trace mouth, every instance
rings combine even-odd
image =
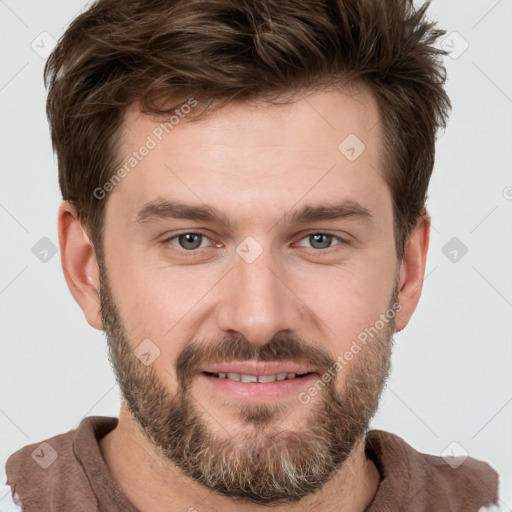
[[[312,374],[316,372],[296,373],[286,373],[286,372],[268,375],[253,375],[231,372],[227,373],[223,372],[216,373],[212,372],[202,372],[206,375],[220,379],[227,379],[238,382],[249,383],[268,383],[278,381],[290,380],[295,379],[299,379]]]
[[[206,366],[200,369],[198,373],[199,380],[217,395],[223,395],[235,400],[250,403],[264,402],[288,399],[296,395],[309,386],[318,378],[317,370],[313,367],[304,364],[288,363],[270,363],[250,361],[248,362],[238,362],[222,363]]]

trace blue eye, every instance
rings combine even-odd
[[[210,246],[208,242],[212,242],[206,235],[194,232],[187,232],[175,235],[166,239],[162,243],[165,245],[171,245],[184,256],[199,256],[200,252],[199,249],[204,249]],[[327,255],[332,253],[328,250],[338,245],[349,244],[349,242],[338,236],[322,232],[314,232],[303,237],[294,245],[308,248],[317,255]],[[220,247],[223,245],[214,242],[212,246]],[[307,245],[303,242],[307,240]]]
[[[167,241],[172,242],[173,240],[177,240],[179,247],[183,249],[188,251],[192,251],[200,248],[204,239],[207,239],[204,235],[197,233],[183,233],[168,239]]]
[[[325,249],[329,249],[332,245],[333,240],[336,239],[341,242],[344,242],[339,237],[326,233],[322,233],[313,233],[306,236],[302,240],[308,239],[313,249],[321,250]]]

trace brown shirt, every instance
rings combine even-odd
[[[128,499],[111,474],[101,453],[98,441],[117,426],[119,419],[112,417],[91,416],[83,419],[77,429],[50,438],[43,442],[25,446],[10,456],[6,464],[7,483],[19,497],[24,512],[141,512]],[[381,474],[381,480],[377,493],[365,512],[477,512],[481,507],[497,504],[498,474],[486,463],[469,457],[455,469],[441,457],[419,453],[398,436],[379,430],[372,430],[367,433],[366,444],[366,456],[372,459]]]

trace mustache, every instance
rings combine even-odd
[[[175,362],[175,369],[179,385],[182,389],[186,389],[190,383],[195,372],[204,365],[208,364],[233,361],[247,361],[252,360],[264,362],[283,362],[306,363],[315,366],[318,370],[323,372],[334,365],[336,361],[335,357],[323,347],[308,343],[304,340],[285,333],[277,333],[270,341],[263,345],[254,345],[244,338],[232,337],[226,337],[211,343],[202,342],[195,340],[189,343],[181,352]]]

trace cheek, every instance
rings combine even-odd
[[[320,325],[326,338],[333,341],[329,344],[334,353],[340,354],[347,350],[353,340],[366,329],[374,326],[381,314],[385,314],[388,308],[394,288],[395,274],[395,261],[391,258],[377,261],[365,262],[362,257],[360,260],[343,266],[319,268],[313,273],[303,274],[308,277],[301,278],[301,285],[297,293],[301,299],[315,314],[321,321]]]
[[[148,262],[140,255],[135,254],[120,255],[117,267],[109,269],[109,278],[117,306],[130,340],[134,348],[144,340],[149,339],[157,345],[160,353],[154,364],[159,368],[174,369],[173,364],[189,340],[195,336],[202,320],[198,317],[205,314],[206,297],[219,279],[212,270],[187,267],[173,268]]]

